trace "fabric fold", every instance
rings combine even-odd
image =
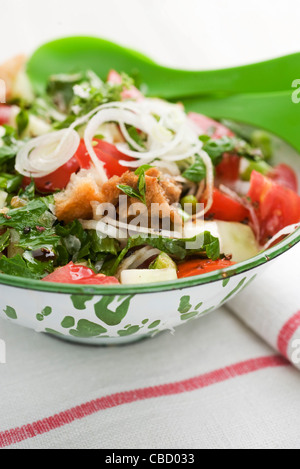
[[[276,350],[291,361],[300,370],[300,245],[297,245],[282,255],[278,259],[271,261],[268,268],[262,275],[257,277],[244,291],[228,303],[228,308],[232,311],[250,328]]]

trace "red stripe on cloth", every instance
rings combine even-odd
[[[24,440],[41,435],[103,410],[138,401],[189,392],[244,375],[263,369],[291,365],[284,358],[276,355],[272,355],[249,360],[241,362],[195,377],[186,380],[128,391],[113,394],[103,397],[94,400],[72,408],[54,415],[24,426],[2,432],[0,432],[0,448],[6,447]]]
[[[280,331],[278,335],[277,342],[277,347],[280,352],[284,357],[288,358],[288,346],[291,339],[294,334],[300,326],[300,311],[299,311],[293,315],[284,325]]]

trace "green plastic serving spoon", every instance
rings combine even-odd
[[[241,123],[249,124],[255,127],[264,129],[278,136],[287,142],[300,152],[300,103],[297,104],[292,101],[292,90],[275,92],[265,93],[255,93],[233,95],[223,98],[203,97],[183,99],[183,103],[187,111],[193,111],[205,114],[216,119],[226,119],[235,121]]]
[[[173,99],[209,94],[219,93],[223,94],[278,91],[290,89],[293,80],[300,77],[300,53],[295,54],[255,64],[219,70],[201,71],[191,71],[171,69],[157,64],[147,57],[135,51],[99,38],[89,37],[70,37],[56,40],[43,45],[35,51],[28,63],[28,72],[36,89],[41,91],[45,86],[47,79],[51,74],[76,72],[91,69],[102,78],[106,77],[110,68],[133,74],[138,73],[140,79],[147,84],[149,95]]]
[[[148,86],[148,95],[183,101],[187,109],[203,113],[217,119],[225,118],[245,123],[268,130],[287,141],[300,152],[300,104],[292,103],[292,94],[294,90],[291,86],[294,80],[300,78],[300,53],[295,54],[255,64],[221,70],[196,72],[171,69],[157,64],[147,57],[137,52],[98,38],[88,37],[70,37],[49,42],[37,49],[28,62],[28,74],[36,90],[40,92],[44,90],[49,75],[59,73],[70,73],[82,70],[93,69],[100,77],[105,78],[110,68],[136,75]]]

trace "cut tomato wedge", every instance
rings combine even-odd
[[[57,269],[52,273],[42,279],[43,281],[50,282],[62,283],[79,284],[96,284],[100,285],[107,284],[119,284],[118,280],[114,277],[109,277],[102,274],[95,274],[92,269],[81,265],[76,265],[72,262],[64,266]]]
[[[193,122],[199,128],[200,134],[206,134],[216,139],[226,136],[232,137],[234,134],[232,131],[222,124],[204,115],[192,112],[187,115]]]
[[[43,193],[51,193],[65,188],[70,180],[72,174],[79,171],[81,169],[89,169],[92,164],[91,159],[87,151],[83,140],[82,139],[76,153],[69,161],[52,173],[42,178],[34,178],[34,181],[38,190]],[[104,168],[109,179],[110,178],[115,175],[120,176],[130,168],[120,165],[120,160],[133,161],[134,159],[119,152],[115,146],[102,140],[96,139],[94,141],[96,144],[94,148],[96,155],[104,164]],[[30,183],[31,179],[27,177],[23,177],[23,186],[26,186]]]
[[[214,189],[213,194],[213,204],[210,210],[206,213],[206,217],[210,216],[216,219],[227,221],[241,222],[249,217],[249,212],[242,204],[226,195],[217,189]],[[206,200],[204,198],[200,200],[202,203],[206,203]]]
[[[65,188],[70,180],[72,174],[76,172],[80,169],[80,164],[75,156],[69,160],[69,161],[52,173],[46,176],[39,178],[34,178],[34,180],[37,190],[43,193],[49,193],[54,192]],[[23,177],[23,186],[27,186],[32,180],[28,177]]]
[[[234,262],[224,259],[215,260],[215,261],[208,259],[197,259],[195,260],[189,260],[183,263],[178,265],[178,278],[183,278],[208,273],[217,270],[226,268],[235,264]]]
[[[108,177],[109,178],[115,175],[120,176],[129,169],[129,168],[120,164],[120,160],[133,161],[134,159],[124,154],[117,150],[115,146],[103,140],[98,139],[94,139],[95,144],[93,148],[97,156],[104,164],[104,168]],[[83,140],[82,140],[76,153],[76,158],[81,168],[89,169],[91,165],[91,160],[89,155],[87,151]]]
[[[217,179],[219,183],[228,183],[237,181],[239,178],[240,163],[241,159],[238,155],[232,155],[226,152],[223,156],[221,163],[216,166],[216,173]]]
[[[298,192],[298,179],[296,174],[294,170],[289,166],[283,163],[274,167],[267,176],[268,177],[278,184],[283,186],[296,192]]]
[[[300,222],[300,197],[294,191],[276,183],[271,179],[255,171],[251,173],[250,188],[248,195],[253,203],[259,220],[260,228],[260,239],[261,243],[265,243],[269,239],[273,237],[276,233],[286,226]]]

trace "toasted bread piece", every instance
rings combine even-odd
[[[25,55],[18,55],[10,59],[1,65],[0,66],[0,79],[4,80],[6,87],[6,100],[9,100],[12,96],[14,84],[19,73],[23,68],[25,64],[26,60]]]
[[[160,215],[161,216],[170,218],[173,223],[175,221],[180,224],[182,219],[173,208],[171,204],[177,203],[179,201],[182,189],[180,185],[170,178],[162,179],[162,173],[156,168],[152,168],[145,172],[146,196],[146,202],[148,210],[152,210],[153,215],[155,212],[155,207],[151,204],[158,204],[157,210]],[[119,196],[124,193],[116,186],[121,185],[128,185],[137,191],[138,177],[133,171],[127,171],[121,176],[114,176],[102,186],[99,203],[110,203],[117,205],[119,200]],[[133,197],[129,197],[129,204],[133,204],[139,202],[139,200]]]
[[[96,201],[100,201],[101,197],[101,191],[97,179],[97,175],[94,170],[89,170],[83,169],[78,173],[72,175],[69,184],[65,190],[55,195],[55,213],[58,219],[68,223],[76,219],[87,219],[91,218],[93,213],[92,209],[91,202]]]

